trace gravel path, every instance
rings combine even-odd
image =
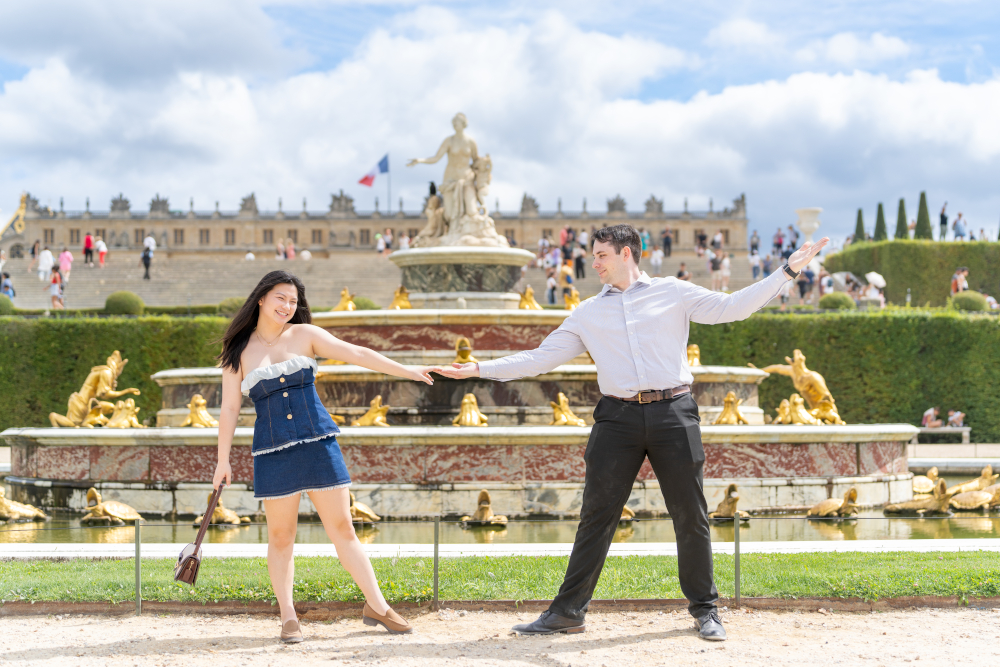
[[[854,614],[807,612],[723,612],[730,640],[722,643],[700,641],[686,612],[590,613],[586,634],[518,638],[508,633],[512,624],[536,617],[532,614],[440,611],[410,617],[417,630],[410,636],[394,636],[363,626],[359,618],[302,622],[307,641],[293,646],[282,646],[276,639],[279,629],[276,617],[186,615],[126,617],[64,616],[0,618],[0,665],[75,666],[247,665],[251,666],[332,664],[409,666],[522,664],[543,667],[637,667],[641,665],[692,664],[776,667],[780,665],[852,665],[951,664],[956,656],[965,656],[977,664],[992,664],[1000,653],[1000,610],[953,609]]]

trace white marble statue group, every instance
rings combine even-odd
[[[507,239],[496,231],[492,218],[487,214],[486,199],[491,179],[492,163],[489,155],[480,156],[475,141],[466,135],[467,119],[463,113],[459,113],[451,120],[456,133],[444,140],[434,157],[411,159],[407,165],[434,164],[447,155],[447,163],[440,188],[433,187],[424,212],[428,222],[414,241],[411,247],[467,246],[510,247]]]

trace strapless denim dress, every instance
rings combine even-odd
[[[258,499],[277,499],[303,492],[350,487],[351,480],[336,437],[340,431],[321,402],[315,387],[316,360],[303,356],[298,357],[253,370],[242,380],[241,391],[253,400],[256,413],[252,451],[254,466],[254,497]]]

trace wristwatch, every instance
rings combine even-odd
[[[792,279],[797,278],[800,274],[800,272],[793,271],[787,262],[781,267],[785,274],[786,274]]]

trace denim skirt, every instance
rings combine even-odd
[[[254,469],[254,498],[259,499],[276,499],[291,496],[301,492],[318,491],[349,487],[352,482],[335,434],[329,437],[299,444],[253,457]]]

